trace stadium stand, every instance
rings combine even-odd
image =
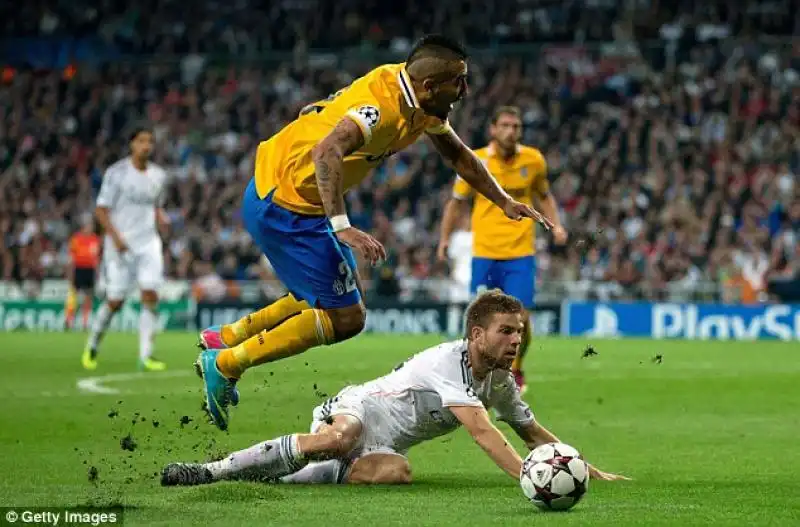
[[[0,103],[0,280],[37,281],[63,276],[69,236],[90,212],[105,166],[123,154],[125,125],[142,115],[156,124],[157,160],[173,177],[166,205],[174,224],[165,247],[169,277],[193,280],[198,295],[226,296],[231,282],[270,275],[240,224],[237,204],[251,172],[255,147],[313,99],[323,97],[381,60],[400,58],[416,36],[431,29],[450,30],[474,48],[470,99],[457,110],[453,125],[472,146],[483,146],[487,115],[497,104],[517,104],[524,110],[524,142],[541,148],[548,160],[553,188],[573,238],[566,250],[548,246],[548,237],[540,232],[539,298],[682,298],[753,302],[800,298],[800,46],[795,16],[784,16],[790,2],[688,2],[591,0],[563,2],[444,2],[431,9],[421,1],[263,2],[260,10],[250,2],[197,1],[187,18],[184,1],[109,2],[66,2],[10,4],[0,8],[3,31]],[[459,294],[458,261],[449,266],[436,263],[437,223],[453,177],[425,142],[392,157],[347,199],[353,224],[376,234],[389,250],[389,260],[376,269],[361,269],[373,295],[406,299],[446,299]]]

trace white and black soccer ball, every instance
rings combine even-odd
[[[530,452],[524,461],[520,476],[520,482],[524,495],[538,508],[546,510],[567,510],[577,504],[588,490],[589,478],[588,466],[576,449],[563,443],[548,443],[539,446]]]

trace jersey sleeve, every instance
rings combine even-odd
[[[531,163],[534,175],[533,182],[533,189],[536,194],[541,197],[545,196],[550,192],[550,188],[548,178],[548,174],[547,163],[544,156],[537,151]]]
[[[120,192],[115,170],[109,168],[105,172],[97,198],[96,206],[101,207],[112,208],[116,202]]]
[[[525,426],[534,422],[535,418],[531,409],[528,404],[521,399],[520,392],[510,375],[509,374],[502,388],[502,396],[498,398],[494,408],[497,418],[502,421],[509,423],[513,427]]]
[[[392,112],[377,100],[364,100],[351,104],[344,115],[358,125],[361,130],[364,141],[364,146],[368,145],[379,128],[387,126],[391,126],[393,119]]]
[[[460,200],[465,200],[470,198],[474,195],[475,191],[464,179],[459,176],[457,176],[455,183],[453,187],[453,197]]]
[[[460,361],[454,357],[445,357],[426,371],[428,388],[436,392],[441,399],[443,407],[456,406],[468,406],[483,407],[483,404],[472,387],[472,376],[465,360]]]

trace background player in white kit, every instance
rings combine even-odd
[[[105,287],[105,300],[97,312],[82,358],[83,367],[92,370],[97,367],[98,346],[113,316],[122,306],[127,295],[134,286],[138,286],[141,296],[139,368],[147,370],[164,370],[166,365],[152,356],[153,338],[157,325],[158,290],[162,283],[164,271],[162,243],[157,226],[166,227],[170,220],[161,207],[167,176],[162,168],[149,161],[154,146],[153,133],[147,125],[138,125],[129,136],[130,155],[114,163],[106,170],[96,204],[96,218],[105,231],[102,270]]]
[[[462,424],[497,465],[518,481],[523,459],[493,424],[486,409],[493,408],[500,419],[508,422],[530,448],[549,442],[558,442],[558,438],[537,422],[527,404],[523,402],[510,370],[522,338],[524,310],[519,301],[498,291],[491,291],[478,297],[466,311],[467,338],[439,345],[417,354],[385,376],[361,385],[346,388],[314,410],[311,433],[288,435],[260,443],[215,462],[200,464],[173,463],[162,471],[162,485],[194,485],[229,479],[255,479],[293,483],[411,483],[411,470],[406,454],[412,446],[450,432]],[[594,479],[617,480],[625,477],[603,472],[590,465],[590,474]]]

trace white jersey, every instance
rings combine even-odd
[[[132,252],[136,253],[141,247],[149,247],[160,242],[156,222],[155,208],[162,204],[167,180],[166,171],[153,163],[149,163],[144,173],[134,166],[130,157],[126,157],[113,164],[106,170],[98,196],[96,206],[109,208],[110,220]],[[107,236],[105,247],[113,251],[113,245]]]
[[[534,416],[527,404],[521,400],[519,391],[510,372],[506,370],[492,370],[483,381],[476,381],[473,377],[468,355],[466,339],[441,344],[416,354],[387,375],[361,385],[348,387],[320,407],[317,418],[323,418],[325,413],[352,413],[364,421],[365,433],[372,438],[370,450],[385,448],[402,454],[416,444],[448,433],[459,427],[460,423],[448,408],[455,406],[472,406],[495,410],[498,418],[516,427],[528,425],[534,421]]]

